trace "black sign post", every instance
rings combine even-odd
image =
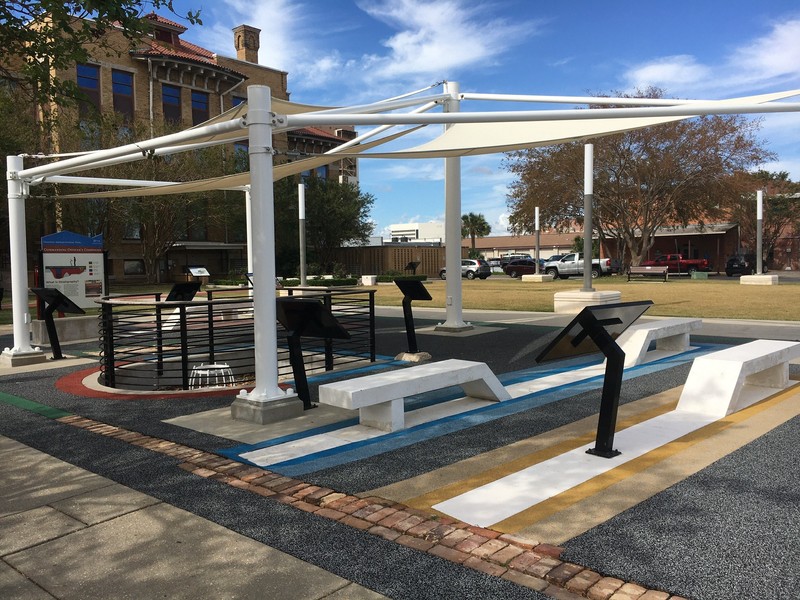
[[[329,339],[350,339],[350,335],[338,322],[328,309],[319,300],[286,297],[276,299],[277,316],[278,320],[288,332],[287,338],[290,362],[293,372],[296,391],[303,403],[304,411],[316,407],[311,401],[301,344],[301,336]]]
[[[414,322],[412,313],[411,302],[414,300],[432,300],[432,297],[421,281],[415,280],[395,280],[395,283],[404,295],[402,303],[408,343],[409,353],[415,354],[419,352],[417,345]]]
[[[46,308],[43,314],[50,344],[53,352],[53,360],[63,359],[63,357],[53,316],[56,311],[74,314],[85,314],[85,311],[79,307],[59,290],[54,288],[31,288],[31,292],[35,294],[40,300],[46,304]]]
[[[556,337],[536,358],[537,362],[581,355],[600,351],[607,358],[595,446],[586,453],[606,458],[611,458],[620,454],[613,446],[619,400],[623,375],[625,354],[615,340],[652,305],[652,300],[585,307]]]

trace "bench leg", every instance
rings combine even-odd
[[[366,407],[359,408],[359,418],[360,424],[371,427],[390,432],[404,429],[404,403],[403,398],[399,398],[383,403]]]
[[[675,335],[662,338],[656,341],[656,348],[660,350],[669,351],[678,351],[683,352],[688,350],[690,346],[690,333],[682,333]]]

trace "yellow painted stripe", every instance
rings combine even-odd
[[[557,443],[544,449],[522,456],[503,464],[454,483],[434,490],[414,498],[404,500],[405,504],[413,508],[431,510],[434,505],[502,478],[575,449],[591,443],[595,438],[595,431],[587,431],[586,433]],[[622,430],[674,410],[678,400],[671,402],[619,420],[617,426],[617,431]]]
[[[667,459],[716,434],[731,426],[742,422],[765,410],[774,406],[797,394],[796,389],[790,389],[728,416],[684,436],[574,487],[491,526],[492,529],[508,533],[518,531],[588,498],[623,480],[635,475],[662,461]]]

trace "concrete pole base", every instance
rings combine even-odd
[[[0,356],[0,367],[6,368],[9,367],[18,367],[42,363],[48,360],[44,352],[38,349],[27,352],[14,352],[6,347]]]
[[[617,291],[598,291],[588,292],[580,290],[572,290],[574,291],[559,292],[554,295],[554,313],[577,313],[587,306],[613,304],[621,302],[621,292]]]
[[[281,421],[297,417],[304,413],[303,404],[296,393],[282,397],[265,400],[255,400],[239,395],[231,405],[231,417],[235,420],[245,421],[262,425]]]

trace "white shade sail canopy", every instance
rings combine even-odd
[[[593,109],[569,111],[576,114],[553,120],[536,120],[453,123],[434,139],[418,146],[390,151],[372,151],[380,145],[393,141],[425,125],[398,132],[373,141],[361,143],[346,149],[274,166],[274,181],[338,161],[345,157],[410,159],[459,157],[503,152],[596,138],[694,117],[693,106],[704,110],[696,114],[712,114],[716,105],[722,113],[729,107],[749,106],[753,107],[800,95],[800,89],[782,92],[714,101],[678,101],[670,108],[682,114],[665,116],[622,116],[625,110],[617,109],[621,116],[616,117],[607,109],[603,118],[591,118]],[[220,190],[240,189],[250,184],[250,173],[236,174],[188,182],[96,192],[74,193],[59,196],[64,199],[77,198],[114,198],[179,194]],[[350,115],[379,111],[381,103],[367,105],[369,112],[363,106],[350,108],[333,108],[299,104],[272,98],[272,110],[277,115],[334,115],[343,125]],[[247,138],[247,128],[214,134],[192,141],[191,145],[224,143]],[[242,103],[192,130],[241,118],[246,119],[248,104]],[[660,99],[656,106],[636,109],[638,113],[665,112],[664,100]],[[432,96],[423,96],[415,100],[398,102],[407,106],[428,102]],[[394,119],[400,120],[396,112],[379,115],[389,124]],[[615,99],[622,105],[631,100],[640,106],[643,99]],[[386,102],[385,108],[396,108],[398,101]],[[536,111],[544,118],[551,111]],[[398,113],[405,118],[409,113]],[[747,112],[759,112],[756,108]],[[486,112],[487,118],[494,113]]]

